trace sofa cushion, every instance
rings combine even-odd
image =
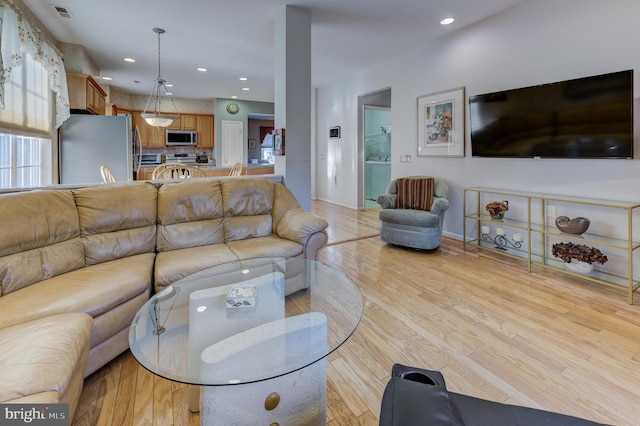
[[[224,238],[226,242],[248,239],[249,238],[264,237],[272,235],[273,231],[272,218],[270,214],[261,214],[263,215],[241,216],[228,217],[224,219]]]
[[[252,238],[230,242],[226,244],[240,260],[264,257],[283,257],[287,258],[299,256],[303,253],[303,245],[291,240],[285,239],[274,235],[266,237]]]
[[[95,317],[143,293],[150,291],[153,275],[154,253],[148,253],[115,260],[83,268],[33,284],[20,290],[6,295],[0,298],[0,328],[23,322],[61,313],[74,312],[86,313]]]
[[[41,393],[56,392],[58,402],[63,402],[65,392],[74,384],[69,382],[77,375],[81,385],[82,372],[87,361],[89,336],[91,330],[92,318],[86,314],[68,313],[51,316],[0,329],[0,401],[6,401]],[[76,402],[70,401],[74,409]],[[75,373],[79,368],[80,374]]]
[[[198,271],[203,270],[221,264],[238,260],[238,257],[229,248],[225,243],[217,244],[161,252],[157,254],[155,264],[154,280],[155,290],[159,291],[166,286],[171,284],[177,280]]]
[[[167,251],[157,254],[155,265],[155,290],[158,291],[180,279],[194,273],[214,266],[239,260],[267,257],[297,257],[303,253],[303,246],[297,242],[284,239],[272,235],[267,237],[251,238],[206,246]]]
[[[15,194],[0,195],[2,206],[2,232],[0,238],[0,294],[5,295],[34,283],[80,268],[85,265],[84,251],[80,236],[78,215],[73,197],[69,191],[37,191]]]
[[[80,229],[85,248],[86,264],[93,265],[103,262],[143,253],[154,253],[156,241],[157,189],[153,184],[148,182],[135,182],[131,183],[105,185],[85,188],[73,191],[79,217]]]
[[[274,182],[266,179],[259,179],[234,179],[221,181],[221,185],[224,207],[224,216],[227,217],[257,215],[271,214],[273,206],[274,192]]]
[[[158,221],[157,250],[161,252],[172,250],[210,245],[224,242],[222,193],[219,180],[197,179],[192,179],[184,182],[174,183],[163,183],[158,189]]]
[[[274,233],[272,214],[275,191],[275,182],[264,179],[234,179],[221,182],[225,221],[224,222],[224,236],[226,242],[248,238],[268,236]]]

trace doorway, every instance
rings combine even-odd
[[[364,142],[365,174],[365,209],[377,208],[381,206],[376,201],[378,196],[385,193],[391,179],[391,109],[388,107],[365,105],[363,114]]]
[[[358,119],[359,123],[358,148],[358,209],[362,210],[374,208],[380,208],[376,201],[378,195],[385,192],[391,178],[392,151],[391,102],[391,87],[366,94],[358,97],[358,106],[360,113]]]

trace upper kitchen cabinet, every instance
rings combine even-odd
[[[201,116],[197,116],[197,130],[198,134],[197,145],[198,148],[214,148],[214,116],[210,115],[203,115]]]
[[[132,123],[134,130],[137,126],[142,144],[142,148],[165,148],[165,132],[164,128],[157,128],[149,125],[142,117],[140,112],[134,112],[132,115]]]
[[[176,130],[193,131],[197,130],[197,115],[181,114],[178,119],[174,120],[172,124],[165,128],[171,130]]]
[[[94,79],[89,75],[83,74],[67,73],[67,83],[71,110],[84,111],[98,115],[105,115],[106,93]]]

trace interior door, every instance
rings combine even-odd
[[[237,162],[244,162],[244,151],[243,122],[239,121],[225,121],[223,120],[221,124],[222,140],[222,167],[232,166]]]

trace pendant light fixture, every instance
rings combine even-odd
[[[161,28],[153,28],[153,30],[158,36],[158,74],[153,89],[142,114],[141,115],[148,124],[155,127],[167,127],[175,120],[179,118],[179,113],[172,98],[165,85],[166,81],[161,77],[160,66],[160,35],[166,32]],[[162,113],[160,108],[161,104],[161,96],[167,95],[175,111],[175,114]],[[148,111],[149,105],[153,102],[153,107],[152,112]],[[163,95],[160,90],[165,90]]]

